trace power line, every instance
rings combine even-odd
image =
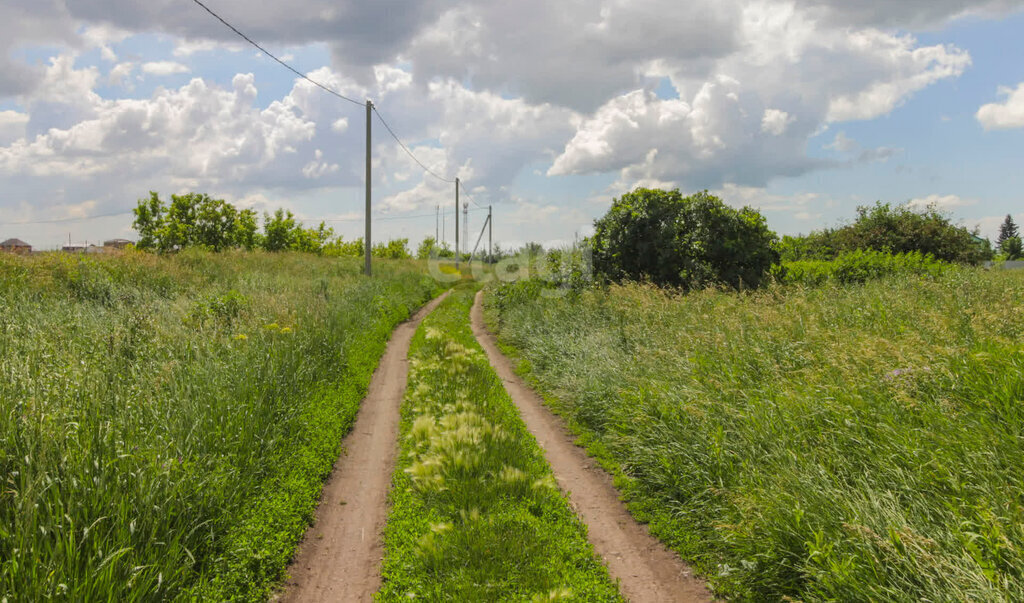
[[[5,226],[22,225],[50,224],[70,222],[85,221],[110,217],[114,217],[123,215],[134,214],[133,210],[82,217],[74,217],[57,219],[43,220],[35,220],[12,222],[8,222],[0,223]]]
[[[417,158],[405,144],[395,133],[377,109],[376,104],[372,108],[383,125],[404,151],[423,169],[428,173],[441,181],[449,183],[454,183],[455,179],[449,179],[439,175],[428,167]]]
[[[435,213],[429,214],[421,214],[402,216],[387,216],[375,217],[375,220],[380,221],[402,220],[409,219],[414,219],[430,217],[436,217]],[[345,222],[356,222],[364,220],[361,218],[345,218],[329,219],[307,218],[302,219],[303,222],[324,222],[328,223]],[[488,211],[484,208],[469,210],[472,212]]]
[[[250,44],[290,71],[327,92],[339,98],[363,107],[363,103],[344,95],[312,79],[307,75],[299,71],[264,48],[228,22],[200,0],[192,1]],[[371,108],[387,131],[400,146],[405,153],[427,173],[440,180],[447,183],[455,183],[456,180],[442,176],[423,163],[409,148],[394,131],[378,110],[376,104],[372,104]],[[467,195],[471,202],[479,208],[484,209],[472,197]],[[465,187],[461,188],[465,192]]]
[[[463,196],[467,197],[472,203],[482,210],[486,210],[487,209],[476,202],[471,195],[469,195],[464,186],[463,187],[460,181],[460,185],[463,195]]]
[[[10,226],[52,224],[74,222],[88,221],[105,218],[134,214],[134,210],[123,211],[80,217],[74,217],[44,220],[33,220],[10,222],[0,222],[1,226]],[[434,213],[429,214],[421,214],[401,216],[379,216],[374,219],[384,221],[414,219],[430,217],[435,217]],[[329,223],[340,222],[354,222],[363,221],[362,217],[358,218],[344,218],[330,219],[308,218],[302,220],[306,222],[325,222]],[[473,212],[486,211],[485,207],[480,209],[469,210]]]
[[[272,59],[292,72],[302,78],[317,86],[327,92],[339,98],[358,105],[363,106],[363,103],[341,94],[325,85],[312,79],[265,49],[257,43],[225,20],[199,0],[192,1],[201,7],[227,27],[246,41],[261,51]]]
[[[216,13],[200,0],[192,1],[244,40],[299,77],[309,82],[330,94],[344,100],[363,107],[363,103],[342,94],[299,71],[267,50]],[[420,161],[402,140],[398,136],[379,112],[375,104],[370,106],[388,132],[406,153],[427,173],[444,182],[451,183],[457,183],[457,179],[450,179],[443,177]],[[51,224],[84,221],[133,214],[133,210],[76,218],[67,218],[47,220],[36,220],[0,223],[5,226],[44,224]],[[397,220],[421,218],[434,216],[434,214],[422,214],[410,216],[392,216],[378,217],[377,220]],[[320,220],[324,222],[335,222],[358,221],[363,218],[346,219]],[[488,211],[474,200],[470,195],[466,194],[470,201],[480,209],[471,211]],[[458,183],[461,189],[465,194],[465,187]]]

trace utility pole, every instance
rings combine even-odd
[[[368,277],[372,275],[371,270],[371,161],[372,157],[371,150],[371,114],[373,106],[371,100],[366,100],[366,155],[365,178],[365,234],[364,243],[365,273]]]
[[[440,245],[439,235],[440,213],[440,205],[436,206],[435,221],[435,244]]]
[[[488,262],[493,264],[492,238],[493,222],[492,205],[488,205],[488,210]]]
[[[455,183],[456,194],[455,198],[455,266],[457,270],[459,267],[459,226],[458,222],[459,198],[459,178],[456,176]]]
[[[468,247],[469,234],[468,233],[469,230],[468,225],[468,202],[463,202],[463,239],[467,247]]]

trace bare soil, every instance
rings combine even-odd
[[[480,292],[471,311],[472,329],[509,394],[517,406],[528,428],[540,444],[562,490],[568,493],[573,508],[588,527],[589,539],[607,566],[613,579],[619,579],[621,592],[628,600],[636,602],[711,602],[713,598],[706,586],[676,554],[668,549],[629,514],[612,482],[612,478],[579,446],[560,418],[553,414],[543,403],[542,399],[515,374],[512,361],[499,351],[494,335],[485,328]]]
[[[383,555],[382,529],[387,515],[387,496],[397,455],[400,408],[407,381],[409,345],[420,321],[444,299],[446,293],[427,304],[395,329],[369,385],[367,395],[362,402],[352,430],[343,443],[343,452],[324,487],[314,524],[308,529],[288,571],[290,578],[277,600],[288,602],[326,602],[369,601],[381,585],[380,568]]]

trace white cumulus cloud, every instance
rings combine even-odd
[[[978,110],[976,117],[986,130],[1018,128],[1024,127],[1024,83],[1020,83],[1015,90],[1004,86],[999,89],[999,94],[1007,98],[1001,103],[992,103],[984,105]]]
[[[912,199],[908,202],[908,206],[915,209],[927,209],[933,207],[939,210],[949,210],[961,207],[965,207],[977,205],[978,201],[974,199],[963,198],[955,194],[943,195],[934,194],[924,197],[916,198]]]
[[[794,119],[787,112],[776,109],[766,109],[762,118],[761,127],[761,131],[772,135],[779,136],[783,134]]]
[[[142,64],[141,69],[143,72],[150,75],[163,76],[186,73],[191,71],[186,65],[172,61],[156,61],[154,62],[147,62]]]
[[[0,111],[0,145],[6,145],[11,143],[24,137],[26,132],[26,126],[29,120],[28,114],[10,110]]]

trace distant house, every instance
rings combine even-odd
[[[31,253],[32,248],[28,243],[16,238],[10,238],[0,243],[0,251],[13,253],[24,254]]]
[[[87,244],[74,244],[70,243],[62,245],[61,251],[68,253],[84,253],[87,249]]]
[[[134,242],[130,240],[121,238],[104,241],[103,246],[108,249],[124,249],[130,245],[134,245]]]

